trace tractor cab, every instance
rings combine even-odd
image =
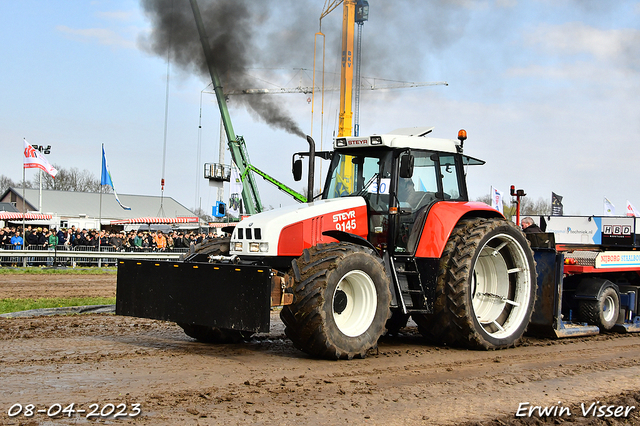
[[[453,140],[437,139],[403,133],[365,137],[337,138],[334,144],[334,151],[323,194],[324,199],[359,196],[366,200],[368,215],[368,240],[381,252],[393,247],[395,253],[414,253],[430,207],[441,201],[468,201],[464,169],[466,165],[485,164],[481,161],[461,154],[461,146]]]

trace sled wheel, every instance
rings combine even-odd
[[[223,329],[214,327],[200,325],[181,323],[178,324],[188,336],[205,343],[237,343],[248,340],[252,336],[251,332],[238,331],[238,330]]]
[[[390,315],[389,305],[391,298],[389,281],[380,258],[371,249],[348,243],[331,243],[319,245],[303,251],[303,255],[291,263],[296,282],[293,303],[284,307],[281,312],[281,318],[286,326],[285,332],[297,348],[315,357],[334,359],[351,359],[355,357],[364,358],[368,350],[376,346],[379,338],[385,331],[385,325]]]
[[[189,248],[189,252],[182,254],[178,259],[182,261],[187,259],[190,260],[195,260],[196,255],[201,261],[207,261],[209,255],[228,255],[230,250],[230,237],[220,238],[210,239]]]
[[[492,218],[488,219],[465,219],[458,224],[452,233],[441,258],[433,316],[414,317],[424,335],[429,338],[434,338],[445,344],[458,345],[479,349],[498,349],[515,346],[523,335],[532,315],[536,293],[536,271],[532,251],[523,233],[513,224],[503,219]]]
[[[390,335],[397,335],[402,328],[406,327],[410,316],[409,314],[404,314],[399,310],[393,310],[391,316],[386,324],[387,334]]]
[[[620,302],[618,294],[614,288],[610,287],[605,287],[601,292],[597,301],[585,300],[580,301],[579,307],[580,317],[586,322],[597,326],[602,330],[611,330],[617,321],[620,308]]]

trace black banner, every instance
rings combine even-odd
[[[554,216],[563,216],[563,206],[562,201],[563,197],[559,195],[552,192],[551,211],[551,215]]]

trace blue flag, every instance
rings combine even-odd
[[[131,208],[126,206],[121,203],[115,190],[115,189],[108,166],[106,157],[104,149],[104,145],[102,145],[102,166],[101,181],[101,185],[106,185],[110,186],[113,190],[116,200],[121,207],[126,210],[131,210]]]

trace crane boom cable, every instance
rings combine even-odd
[[[355,76],[354,93],[355,91],[354,101],[355,105],[354,106],[355,113],[354,114],[354,136],[359,136],[359,116],[360,104],[361,82],[361,70],[362,48],[362,38],[363,22],[358,22],[357,38],[355,58]]]
[[[168,128],[169,101],[170,79],[171,48],[172,42],[173,22],[172,22],[169,29],[169,41],[167,49],[167,72],[166,83],[165,106],[164,128],[163,143],[162,171],[161,174],[161,193],[160,206],[158,214],[158,217],[164,217],[163,203],[164,199],[165,172],[166,168],[166,151]],[[171,6],[173,11],[173,0]]]
[[[201,89],[200,98],[199,114],[198,129],[197,144],[196,157],[196,168],[195,166],[196,174],[196,186],[194,206],[198,205],[199,198],[200,192],[200,171],[201,153],[202,131],[202,115],[203,97],[203,93],[206,88],[202,90]]]
[[[314,41],[314,55],[311,92],[311,128],[310,135],[313,136],[314,115],[316,84],[315,80],[316,76],[316,64],[317,52],[318,38],[322,36],[322,59],[321,64],[322,68],[321,75],[321,81],[322,81],[320,90],[321,98],[320,129],[320,152],[323,148],[324,114],[325,74],[325,63],[326,41],[326,36],[320,31],[315,34]],[[320,161],[318,177],[318,188],[322,188],[322,163]]]
[[[314,90],[318,92],[322,91],[321,87],[306,86],[300,86],[296,87],[282,87],[275,90],[269,89],[259,88],[231,90],[224,94],[231,96],[244,95],[264,95],[287,94],[299,93],[308,94],[312,94]],[[364,84],[359,87],[363,90],[387,90],[413,88],[439,85],[448,86],[447,81],[441,81],[439,82],[407,82],[388,85]],[[336,92],[340,90],[339,88],[335,87],[324,88],[324,92]],[[205,91],[205,93],[214,94],[210,91]]]
[[[321,27],[322,19],[343,3],[343,0],[332,0],[330,3],[329,0],[325,0],[325,3],[323,7],[323,12],[321,13],[320,20],[320,29],[321,31]]]

